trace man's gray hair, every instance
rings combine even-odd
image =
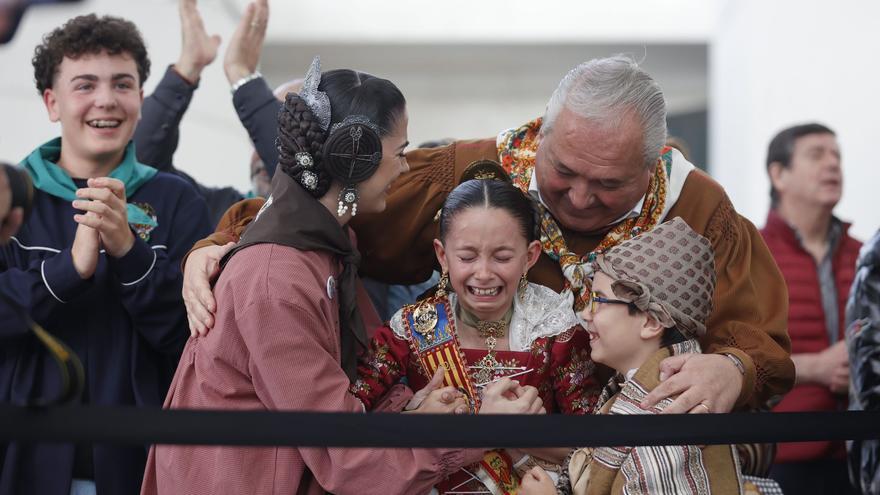
[[[579,65],[567,73],[561,81],[548,102],[541,130],[542,135],[549,133],[563,107],[582,117],[615,125],[631,111],[641,120],[644,142],[643,151],[645,166],[654,166],[667,137],[666,107],[662,90],[655,80],[636,63],[631,56],[615,55],[611,57],[590,60]]]

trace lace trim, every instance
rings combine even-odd
[[[402,340],[407,340],[406,334],[403,322],[403,308],[394,313],[389,322],[389,325],[393,332],[395,336]]]
[[[511,320],[509,338],[510,350],[523,352],[529,350],[533,342],[539,338],[559,335],[576,326],[581,324],[581,320],[573,310],[573,295],[569,292],[560,294],[545,286],[529,283],[527,287],[522,302],[518,296],[514,299],[514,313]]]

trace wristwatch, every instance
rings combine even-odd
[[[735,355],[731,353],[722,353],[722,355],[730,359],[737,368],[741,375],[745,375],[746,371],[743,363],[740,358]]]

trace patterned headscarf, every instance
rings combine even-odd
[[[713,250],[709,241],[697,233],[679,216],[659,225],[652,230],[632,238],[612,248],[595,260],[593,268],[603,272],[614,280],[611,287],[615,295],[636,305],[639,309],[652,315],[666,328],[675,326],[687,338],[698,338],[706,333],[705,323],[712,310],[712,302],[716,278]]]

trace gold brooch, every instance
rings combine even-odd
[[[417,307],[413,313],[413,317],[415,329],[418,333],[425,337],[428,342],[433,341],[434,336],[433,332],[438,322],[438,315],[434,304],[428,302],[424,302]]]

